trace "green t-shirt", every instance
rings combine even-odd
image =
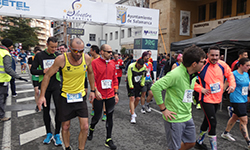
[[[187,103],[188,102],[183,102],[184,95],[186,90],[193,90],[196,79],[196,75],[194,74],[190,76],[187,71],[186,67],[182,64],[181,65],[173,70],[163,77],[157,81],[152,85],[151,89],[153,93],[155,101],[156,101],[157,105],[159,105],[164,103],[165,105],[168,110],[176,113],[176,115],[172,115],[177,119],[171,119],[173,120],[168,119],[167,121],[169,122],[173,122],[177,123],[181,122],[185,122],[191,119],[192,117],[191,109],[192,104],[191,102]],[[165,101],[166,102],[163,102],[161,91],[166,90]],[[163,114],[163,118],[166,120],[165,116]],[[190,80],[191,77],[191,82]]]

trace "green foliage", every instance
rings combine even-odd
[[[2,17],[4,18],[0,19],[0,25],[3,27],[7,27],[0,31],[0,35],[2,39],[4,38],[8,38],[12,40],[14,44],[15,43],[22,43],[22,45],[23,49],[28,50],[29,50],[30,47],[33,47],[39,44],[38,41],[39,41],[37,35],[35,31],[40,30],[40,28],[36,27],[30,27],[29,25],[32,19],[28,18],[12,17]]]
[[[120,51],[120,52],[123,56],[126,52],[126,48],[124,46]]]

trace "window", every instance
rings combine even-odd
[[[108,39],[108,34],[106,32],[105,37],[106,42]]]
[[[231,15],[232,7],[232,0],[223,0],[223,16],[230,16]]]
[[[89,41],[96,41],[96,34],[89,34]]]
[[[211,2],[209,7],[210,7],[209,15],[209,19],[215,19],[216,18],[216,14],[217,10],[216,12],[217,8],[217,2],[213,2],[212,4]]]
[[[242,13],[246,13],[247,0],[237,0],[237,14]]]
[[[118,31],[116,31],[115,34],[115,39],[118,39]]]
[[[206,5],[203,5],[199,6],[199,21],[205,21],[206,15]]]
[[[112,31],[110,34],[110,40],[112,40],[113,36]]]
[[[124,30],[122,30],[121,33],[121,38],[124,38]]]
[[[131,28],[128,28],[128,37],[129,37],[133,36],[131,35],[132,33]]]

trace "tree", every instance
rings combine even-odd
[[[124,46],[120,51],[120,52],[123,56],[126,52],[126,48]]]
[[[0,33],[1,38],[8,38],[12,40],[14,44],[15,43],[22,43],[22,49],[29,50],[29,48],[39,44],[38,41],[39,41],[37,37],[36,31],[41,29],[37,27],[30,27],[29,25],[32,19],[28,18],[12,17],[2,17],[0,20],[0,26],[4,27],[0,32]]]

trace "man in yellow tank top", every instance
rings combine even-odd
[[[86,70],[88,73],[89,82],[91,87],[91,91],[89,95],[89,100],[93,101],[95,96],[94,75],[91,64],[91,59],[88,55],[83,53],[84,49],[84,42],[78,38],[74,38],[70,43],[70,48],[71,52],[64,53],[64,54],[59,56],[55,59],[54,63],[49,70],[45,75],[41,87],[41,93],[38,102],[39,111],[41,108],[41,106],[43,103],[46,107],[46,101],[44,95],[49,82],[51,76],[56,73],[58,69],[62,69],[62,78],[63,80],[59,106],[58,110],[59,114],[59,119],[62,123],[62,134],[63,140],[66,150],[71,150],[70,141],[70,134],[69,130],[70,126],[70,119],[77,117],[79,118],[80,126],[80,131],[78,139],[79,142],[78,149],[83,150],[85,146],[86,141],[88,132],[88,111],[86,101],[86,94],[84,89],[85,75]]]

